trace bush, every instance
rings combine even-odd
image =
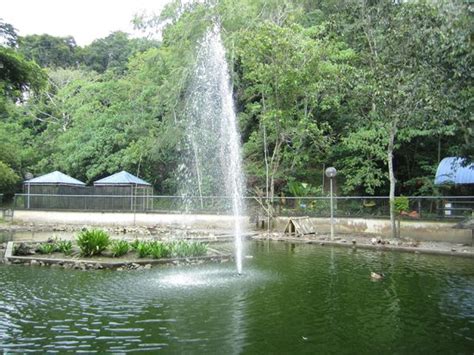
[[[77,243],[80,249],[83,256],[90,256],[99,255],[109,246],[110,242],[110,238],[108,234],[102,230],[95,229],[91,230],[85,230],[78,235],[77,239]]]
[[[131,249],[135,251],[137,250],[138,246],[141,242],[140,240],[136,239],[134,241],[130,243],[130,245]]]
[[[184,241],[171,242],[151,241],[140,241],[136,243],[136,250],[140,259],[149,256],[157,259],[159,258],[180,257],[201,256],[207,254],[208,245],[200,242],[191,242],[182,240]]]
[[[191,241],[178,241],[171,244],[172,255],[175,257],[179,257],[200,256],[207,254],[207,244],[199,242]]]
[[[151,242],[149,243],[150,255],[154,258],[158,259],[159,258],[166,258],[171,256],[171,250],[170,245],[168,245],[162,242],[154,241],[156,242]]]
[[[139,258],[143,258],[147,256],[151,255],[151,246],[149,242],[143,241],[139,241],[136,245],[136,246],[135,250],[137,251]]]
[[[59,240],[56,243],[56,250],[66,255],[70,255],[72,252],[72,243],[71,241]]]
[[[51,254],[56,251],[56,245],[53,243],[43,243],[39,245],[36,250],[40,253],[43,254]]]
[[[111,246],[112,256],[115,257],[119,257],[125,255],[129,250],[129,244],[127,241],[123,240],[114,240],[113,242],[112,240]]]

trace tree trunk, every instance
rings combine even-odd
[[[393,159],[394,143],[397,130],[397,125],[396,121],[391,124],[389,135],[389,141],[387,153],[388,164],[389,174],[390,190],[389,194],[390,208],[390,214],[391,230],[392,238],[397,238],[397,231],[395,211],[395,189],[396,181],[394,173],[393,164]]]

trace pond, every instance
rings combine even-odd
[[[474,264],[471,259],[408,254],[268,242],[247,242],[243,276],[237,276],[233,263],[154,268],[150,270],[124,272],[112,271],[84,271],[24,266],[0,266],[0,352],[45,351],[106,352],[151,351],[162,349],[167,352],[220,353],[459,353],[473,354],[474,346]],[[384,272],[385,279],[375,282],[370,279],[370,271]]]

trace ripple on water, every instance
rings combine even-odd
[[[375,353],[381,345],[389,351],[414,352],[416,343],[422,344],[418,350],[428,353],[449,351],[467,354],[473,348],[474,318],[474,273],[472,261],[451,258],[423,257],[405,254],[298,246],[267,244],[248,248],[254,257],[245,261],[244,275],[237,275],[232,264],[214,264],[152,269],[140,272],[92,272],[26,267],[0,267],[0,349],[6,352],[49,351],[99,352],[156,351],[167,348],[170,352],[187,351],[219,353],[264,352],[339,352],[349,348]],[[370,271],[385,272],[386,278],[380,282],[371,282]],[[451,344],[449,349],[443,344]]]

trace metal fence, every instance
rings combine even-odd
[[[72,195],[50,194],[15,194],[12,207],[19,209],[64,210],[86,211],[97,210],[97,206],[109,206],[98,210],[103,211],[119,211],[173,213],[228,214],[232,213],[232,202],[229,197],[215,196],[190,197],[174,196],[147,196],[111,195]],[[272,210],[273,216],[299,216],[330,217],[330,198],[326,196],[322,197],[276,197],[271,200],[260,197],[248,196],[243,199],[247,215],[261,218],[267,215],[268,210]],[[403,215],[408,219],[462,219],[472,215],[474,207],[474,196],[410,196],[409,201],[409,211]],[[389,199],[385,196],[339,196],[334,198],[335,217],[387,218],[389,214]],[[41,208],[30,207],[37,205],[31,203],[32,199],[48,201],[49,204],[40,204]],[[112,205],[120,208],[109,209]],[[123,201],[127,202],[122,206]]]

